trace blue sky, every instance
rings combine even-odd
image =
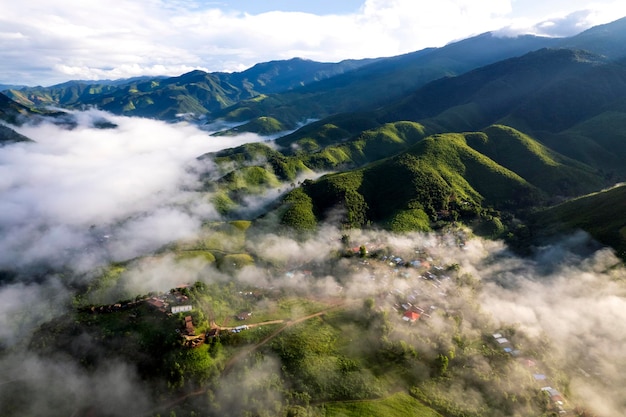
[[[618,0],[359,0],[116,0],[113,8],[111,0],[28,0],[0,2],[0,84],[50,85],[73,79],[116,79],[144,75],[178,75],[194,69],[210,71],[240,71],[260,62],[297,57],[327,62],[370,57],[392,56],[431,47],[439,47],[451,42],[489,31],[508,36],[526,33],[548,36],[569,36],[593,26],[626,16],[626,2]]]

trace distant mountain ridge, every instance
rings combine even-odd
[[[170,120],[183,116],[190,118],[211,120],[217,118],[243,122],[264,116],[275,118],[280,124],[292,128],[306,119],[316,119],[347,111],[367,111],[389,103],[433,80],[443,77],[456,76],[483,66],[543,48],[572,48],[586,50],[610,60],[617,60],[625,56],[622,46],[626,36],[626,18],[607,24],[592,28],[573,37],[561,39],[540,37],[529,35],[508,38],[486,33],[438,48],[432,48],[394,57],[343,61],[336,63],[322,63],[298,58],[260,63],[244,71],[232,73],[195,71],[175,77],[137,77],[132,79],[95,82],[73,81],[49,87],[31,87],[6,90],[6,94],[15,101],[30,107],[51,105],[72,108],[95,106],[114,113]]]
[[[305,119],[326,117],[336,113],[372,110],[393,101],[433,80],[443,77],[458,75],[470,70],[514,56],[518,56],[543,47],[555,45],[556,39],[529,36],[522,36],[514,38],[503,38],[495,36],[490,32],[475,37],[447,45],[441,48],[430,48],[407,54],[378,60],[366,66],[290,91],[265,97],[242,101],[217,113],[214,117],[222,117],[228,120],[243,121],[262,116],[273,117],[285,124],[293,126]]]
[[[503,39],[488,33],[476,37],[451,44],[441,48],[430,48],[398,57],[342,61],[338,63],[323,63],[295,58],[289,60],[260,63],[245,71],[234,73],[207,73],[197,70],[175,77],[159,77],[100,82],[73,81],[49,87],[31,87],[4,91],[8,96],[27,107],[51,105],[72,108],[95,106],[113,113],[172,120],[179,115],[187,114],[211,119],[222,117],[233,120],[244,121],[262,116],[275,117],[267,108],[281,108],[282,114],[278,120],[287,126],[293,127],[304,119],[322,117],[339,112],[374,107],[387,102],[431,80],[448,75],[456,75],[480,66],[556,43],[554,39],[529,36]],[[271,100],[265,100],[265,95],[271,95]]]
[[[43,106],[58,106],[72,108],[80,108],[84,106],[96,106],[111,113],[155,118],[165,120],[172,120],[183,114],[191,114],[198,117],[213,113],[223,108],[234,104],[241,100],[255,97],[262,94],[288,90],[351,70],[375,61],[376,59],[348,60],[337,63],[323,63],[295,58],[285,61],[274,61],[256,65],[245,71],[237,73],[207,73],[198,69],[175,77],[140,77],[124,80],[97,82],[71,81],[49,87],[29,87],[4,91],[10,98],[26,106],[32,107]]]
[[[558,46],[564,48],[572,48],[585,50],[615,61],[620,60],[626,57],[626,50],[624,47],[624,39],[626,39],[626,17],[614,21],[606,24],[596,26],[584,31],[579,34],[559,41]]]

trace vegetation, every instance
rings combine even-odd
[[[263,136],[269,135],[287,130],[280,121],[272,117],[260,116],[246,123],[233,128],[215,133],[214,136],[234,136],[248,132],[256,133]]]
[[[217,166],[202,178],[203,199],[211,202],[223,220],[205,223],[195,239],[171,243],[151,254],[90,272],[96,278],[88,281],[72,276],[70,284],[77,293],[67,314],[42,324],[25,347],[39,357],[65,358],[82,371],[95,374],[112,363],[129,363],[155,403],[153,415],[351,416],[364,415],[464,417],[555,414],[550,402],[511,348],[507,351],[493,338],[494,325],[480,309],[478,294],[483,282],[462,270],[462,263],[442,265],[422,248],[410,248],[406,260],[379,241],[351,241],[349,228],[386,228],[395,233],[442,231],[455,247],[463,247],[466,233],[448,232],[461,223],[472,227],[474,233],[528,247],[538,239],[582,228],[602,243],[615,247],[626,260],[626,185],[587,195],[625,177],[626,67],[586,51],[545,49],[518,56],[540,45],[555,45],[557,40],[518,37],[512,41],[485,35],[463,42],[390,59],[325,64],[296,60],[260,64],[242,73],[212,74],[196,71],[173,78],[143,78],[103,84],[78,82],[9,92],[22,105],[0,96],[0,119],[11,124],[51,116],[25,107],[39,105],[96,106],[117,113],[164,119],[218,117],[243,123],[221,135],[255,132],[264,136],[295,128],[310,118],[322,118],[270,143],[253,143],[199,157],[199,163],[210,161]],[[323,236],[331,257],[299,257],[302,242],[295,240],[291,256],[269,256],[249,243],[270,226],[276,242],[287,236],[308,237],[325,221],[339,226],[341,236]],[[167,271],[191,270],[194,281],[165,292],[132,293],[134,272],[162,268]],[[501,331],[554,374],[553,382],[567,391],[568,380],[547,358],[545,342],[528,340],[521,331],[507,327]],[[26,403],[33,394],[8,381],[13,404]],[[28,140],[9,128],[0,126],[0,142]],[[260,208],[246,207],[248,200],[279,195]],[[57,113],[55,121],[71,128],[76,121]],[[10,272],[0,271],[6,283],[16,279]],[[81,411],[60,409],[59,414],[81,415]],[[114,124],[102,120],[97,128],[115,128]],[[191,307],[191,311],[175,312],[171,306]],[[19,317],[10,326],[20,327]]]
[[[532,231],[544,238],[558,234],[571,233],[579,229],[584,230],[599,241],[616,249],[618,255],[624,259],[626,255],[626,185],[620,185],[611,189],[582,197],[539,211],[533,215],[531,225]]]
[[[338,416],[354,417],[365,416],[403,416],[426,417],[440,417],[441,415],[417,400],[404,393],[397,393],[381,399],[365,401],[331,402],[324,404],[323,409],[324,415],[329,417]]]
[[[543,199],[541,192],[522,178],[469,147],[464,136],[449,134],[426,138],[399,155],[349,172],[328,175],[313,183],[304,183],[301,190],[290,192],[288,199],[306,200],[303,193],[310,197],[312,204],[298,206],[300,217],[321,219],[338,206],[344,213],[343,222],[350,227],[359,227],[371,222],[386,223],[394,230],[402,231],[415,230],[429,230],[428,218],[433,223],[442,215],[456,219],[471,219],[477,215],[483,206],[508,207],[526,207]],[[289,223],[290,218],[283,218],[284,223],[297,227],[297,223]]]

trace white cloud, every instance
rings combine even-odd
[[[260,62],[297,56],[323,61],[394,55],[445,44],[451,41],[487,31],[510,26],[510,33],[527,30],[555,35],[567,34],[626,15],[626,5],[615,0],[558,2],[491,0],[486,1],[450,0],[431,2],[408,0],[366,0],[358,11],[350,14],[323,14],[275,11],[255,14],[238,11],[219,10],[220,3],[209,3],[205,6],[160,0],[124,1],[112,8],[109,1],[97,0],[88,2],[35,0],[27,2],[5,2],[0,8],[0,52],[3,58],[0,68],[0,81],[13,83],[46,84],[78,78],[89,79],[122,78],[146,74],[178,75],[194,68],[212,71],[225,70],[241,70]]]
[[[251,141],[259,141],[257,136],[215,138],[189,124],[169,124],[147,119],[119,117],[95,110],[74,113],[80,125],[69,131],[51,124],[19,127],[20,132],[36,141],[0,147],[0,267],[21,267],[41,261],[50,262],[58,267],[70,261],[75,268],[86,271],[101,259],[127,259],[155,249],[173,240],[190,237],[198,230],[203,219],[218,217],[212,206],[195,191],[198,187],[197,171],[207,169],[195,160],[199,155]],[[107,119],[117,124],[118,128],[101,130],[91,127],[94,120]]]

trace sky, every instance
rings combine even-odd
[[[0,2],[0,84],[49,85],[75,79],[116,79],[144,75],[179,75],[193,69],[212,71],[240,71],[260,62],[297,57],[327,62],[361,58],[391,56],[445,44],[488,31],[508,34],[531,33],[549,36],[568,36],[598,24],[607,23],[626,15],[626,2],[619,0],[442,0],[437,2],[418,0],[266,0],[197,1],[169,0],[118,0],[113,8],[108,0],[26,0]]]

